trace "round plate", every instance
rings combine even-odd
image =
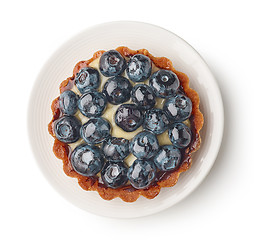
[[[111,22],[95,26],[86,30],[73,38],[66,43],[57,51],[52,56],[45,65],[38,76],[31,95],[29,108],[28,121],[30,140],[33,151],[40,168],[51,185],[65,198],[75,205],[82,209],[99,215],[111,217],[128,218],[139,217],[149,215],[163,210],[172,206],[184,198],[194,190],[203,180],[211,168],[216,158],[220,146],[223,133],[224,116],[223,113],[223,106],[219,89],[213,76],[207,65],[198,53],[186,42],[171,32],[157,26],[139,22],[130,22],[123,21],[119,22]],[[59,96],[59,84],[68,77],[72,75],[72,71],[76,63],[82,60],[86,60],[92,57],[93,53],[99,50],[105,50],[114,49],[119,46],[126,46],[132,49],[138,49],[145,48],[152,54],[157,57],[163,56],[168,58],[173,62],[173,66],[178,70],[187,74],[190,79],[190,86],[198,92],[201,101],[200,108],[204,116],[205,121],[204,126],[201,132],[202,143],[201,147],[193,157],[193,166],[186,172],[181,174],[178,182],[173,188],[163,188],[158,196],[152,200],[141,197],[134,203],[127,203],[118,198],[110,201],[103,200],[97,192],[85,191],[78,185],[77,180],[66,176],[63,171],[62,166],[62,161],[57,159],[54,155],[52,150],[53,142],[52,136],[48,134],[47,126],[52,117],[51,106],[52,100]]]

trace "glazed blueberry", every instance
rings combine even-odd
[[[130,80],[134,81],[135,82],[142,82],[150,77],[152,68],[152,64],[150,58],[144,55],[140,54],[135,54],[130,60],[126,69],[126,72]]]
[[[143,121],[143,115],[141,110],[134,104],[122,104],[117,110],[115,114],[115,123],[126,132],[130,132],[134,131],[142,125]]]
[[[146,111],[144,119],[143,126],[144,129],[152,132],[155,134],[160,134],[162,133],[168,128],[169,124],[168,116],[167,115],[163,110],[154,108],[147,111]]]
[[[159,144],[156,135],[155,135],[152,133],[147,131],[143,131],[139,133],[131,140],[130,145],[130,150],[134,156],[140,159],[148,159],[154,156],[159,149]]]
[[[153,91],[148,85],[144,84],[138,84],[134,86],[131,93],[131,98],[134,103],[144,110],[147,110],[153,108],[156,102],[156,98],[154,93],[153,92]]]
[[[192,103],[190,99],[186,96],[182,94],[177,94],[177,95],[166,100],[166,101],[163,108],[167,113],[170,120],[176,122],[181,122],[189,118],[191,114],[192,110]]]
[[[62,93],[61,94],[59,98],[59,107],[62,113],[68,115],[74,115],[76,113],[78,104],[78,97],[73,91],[67,90]]]
[[[163,171],[172,171],[176,170],[179,166],[181,161],[181,154],[180,150],[172,145],[165,145],[161,147],[159,151],[155,156],[153,160],[158,169],[162,170]]]
[[[119,52],[115,50],[109,50],[111,51],[104,52],[100,58],[99,65],[100,72],[105,76],[107,77],[120,75],[125,69],[126,67],[126,62],[125,60]]]
[[[129,169],[127,175],[130,182],[133,187],[137,189],[143,189],[148,187],[152,182],[155,178],[156,174],[156,168],[155,164],[151,161],[147,161],[136,159]]]
[[[82,126],[80,130],[80,134],[83,139],[89,144],[97,144],[102,142],[108,138],[110,137],[110,133],[111,129],[109,122],[103,118],[92,118]]]
[[[100,92],[94,91],[86,91],[81,97],[78,102],[78,107],[81,113],[85,116],[89,118],[93,117],[97,117],[101,115],[102,115],[107,103],[107,99],[106,99],[105,95]]]
[[[86,68],[82,68],[77,74],[74,82],[79,91],[83,94],[87,89],[96,89],[99,87],[100,83],[100,78],[99,73],[96,69],[87,67]]]
[[[102,180],[106,186],[115,189],[125,185],[128,180],[127,176],[128,168],[125,163],[121,162],[115,162],[107,161],[101,172],[101,176]]]
[[[175,93],[178,89],[180,85],[179,79],[175,73],[169,70],[160,70],[154,73],[153,73],[149,81],[149,84],[152,88],[157,97],[166,98],[174,95]]]
[[[168,132],[169,138],[172,143],[175,147],[181,148],[185,148],[186,147],[190,144],[191,140],[191,131],[185,124],[181,123],[175,123],[171,125],[170,126]]]
[[[111,137],[113,138],[109,138],[106,142],[105,140],[102,147],[102,150],[106,159],[113,161],[123,161],[129,154],[129,142],[127,139],[121,138]]]
[[[99,172],[100,172],[103,166],[104,162],[103,155],[98,147],[94,146],[86,145],[82,144],[84,145],[80,145],[74,149],[72,153],[70,158],[71,160],[71,164],[75,171],[80,174],[84,176],[94,176]]]
[[[109,102],[116,105],[123,103],[129,100],[130,99],[130,95],[132,88],[132,86],[127,78],[120,76],[110,78],[105,84],[104,87],[103,92],[106,96]]]
[[[77,141],[80,137],[80,131],[81,123],[78,119],[73,116],[63,116],[55,121],[54,124],[54,131],[56,138],[60,141],[64,143],[73,143]]]

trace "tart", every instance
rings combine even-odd
[[[127,202],[135,202],[141,195],[149,199],[155,198],[159,194],[161,187],[172,187],[177,183],[180,173],[190,169],[192,162],[192,154],[199,149],[201,142],[200,133],[204,120],[199,108],[199,97],[196,91],[189,87],[189,78],[183,73],[175,70],[170,60],[164,57],[154,57],[146,49],[132,50],[126,47],[119,47],[114,50],[96,52],[90,60],[78,62],[74,68],[72,76],[63,81],[60,85],[60,96],[53,100],[51,107],[53,115],[52,119],[48,126],[48,131],[54,138],[53,151],[56,157],[63,161],[63,169],[66,175],[78,179],[78,183],[84,190],[97,191],[103,199],[110,200],[118,197]]]

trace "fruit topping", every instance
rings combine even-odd
[[[179,79],[175,73],[169,70],[159,70],[152,74],[152,75],[149,81],[149,84],[152,88],[157,97],[166,98],[173,96],[178,89],[180,85]]]
[[[156,168],[155,164],[151,161],[140,160],[138,159],[134,161],[134,162],[130,167],[128,170],[128,174],[127,175],[130,182],[133,187],[137,189],[142,189],[146,188],[152,183],[155,178],[156,174]]]
[[[134,156],[140,159],[148,159],[154,156],[158,150],[159,148],[159,144],[156,135],[150,132],[146,131],[143,131],[139,133],[131,140],[130,145],[130,150]]]
[[[135,54],[130,60],[127,67],[126,72],[130,80],[134,81],[135,82],[142,82],[150,77],[152,68],[152,64],[150,58],[144,55],[140,54]]]
[[[170,124],[168,132],[169,138],[173,145],[179,148],[184,148],[188,146],[190,144],[191,140],[191,131],[185,124],[181,123],[175,123],[171,125]]]
[[[81,113],[88,118],[101,116],[106,106],[107,102],[105,95],[100,92],[95,91],[91,90],[93,91],[88,91],[83,94],[80,99],[78,103],[78,107]]]
[[[181,161],[181,154],[180,150],[172,145],[163,145],[153,159],[155,164],[157,167],[159,169],[163,171],[172,171],[176,170],[179,166]]]
[[[145,84],[138,84],[134,86],[131,93],[131,98],[134,103],[138,105],[141,109],[146,110],[153,108],[156,102],[156,98],[154,93],[153,92],[152,88]]]
[[[163,108],[168,114],[169,120],[177,122],[175,121],[181,122],[189,118],[191,114],[192,110],[192,103],[190,99],[186,96],[182,94],[177,94],[177,95],[166,100],[166,101]]]
[[[69,85],[68,88],[73,86],[72,90],[67,90],[61,93],[59,100],[60,118],[53,122],[55,137],[60,141],[68,144],[76,142],[76,147],[68,156],[72,169],[82,176],[93,177],[93,186],[102,188],[108,199],[111,198],[111,193],[117,192],[106,188],[116,189],[124,186],[117,196],[121,196],[121,194],[135,192],[135,189],[147,189],[150,185],[155,186],[158,180],[158,189],[161,185],[159,181],[171,178],[175,181],[173,172],[178,170],[184,160],[188,158],[193,151],[188,148],[192,140],[192,134],[197,133],[192,125],[191,129],[183,123],[190,118],[192,113],[192,100],[184,94],[188,92],[184,85],[180,87],[180,82],[176,74],[169,70],[154,68],[156,72],[152,72],[153,66],[150,58],[142,54],[137,54],[131,57],[127,64],[124,57],[117,50],[109,50],[101,55],[100,59],[93,61],[95,57],[87,62],[94,61],[91,65],[96,68],[87,67],[81,68]],[[162,66],[156,60],[153,65]],[[131,54],[124,52],[125,56],[129,58]],[[196,134],[191,147],[195,145]],[[113,132],[111,137],[111,127],[115,128]],[[73,149],[73,145],[69,145],[69,150]],[[139,195],[144,191],[137,191]],[[106,116],[110,121],[102,117]],[[130,141],[124,138],[132,138]],[[77,88],[81,94],[77,93]],[[71,85],[74,81],[75,86]]]
[[[55,121],[54,124],[54,131],[56,138],[60,141],[64,143],[73,143],[77,141],[80,137],[80,131],[81,123],[78,119],[73,116],[63,116]]]
[[[92,118],[81,127],[80,132],[81,137],[89,144],[97,144],[102,142],[105,140],[110,137],[111,126],[110,125],[108,121],[103,118],[99,117],[100,118]]]
[[[96,69],[88,67],[84,68],[82,68],[77,74],[74,82],[76,86],[81,93],[82,94],[88,89],[96,89],[99,87],[100,83],[100,78],[99,73]]]
[[[169,124],[168,116],[167,115],[163,110],[154,108],[147,111],[146,111],[143,124],[143,128],[154,133],[155,134],[160,134],[162,133],[168,128]]]
[[[107,161],[101,172],[101,176],[102,180],[106,186],[115,189],[125,185],[128,180],[127,176],[128,168],[125,163],[121,162],[116,163],[116,162]]]
[[[86,145],[82,144],[84,145],[80,145],[74,149],[70,157],[72,166],[76,172],[84,176],[94,176],[99,172],[100,172],[103,166],[104,162],[103,155],[98,147],[94,146]]]
[[[142,125],[143,121],[143,116],[142,112],[138,107],[137,105],[133,104],[122,104],[117,110],[115,114],[115,123],[126,132],[130,132],[134,131]]]
[[[107,77],[120,75],[125,69],[126,67],[126,62],[125,60],[119,52],[115,50],[110,50],[108,51],[103,53],[101,57],[100,56],[99,67],[100,71],[103,75]]]
[[[113,161],[123,161],[129,154],[129,142],[127,139],[121,138],[112,137],[107,140],[103,142],[102,149],[103,152],[106,159]]]
[[[103,92],[106,96],[109,102],[116,105],[123,103],[129,100],[130,99],[130,95],[132,88],[132,86],[128,79],[124,77],[120,76],[110,78],[105,84],[104,87]]]
[[[61,94],[59,98],[59,107],[62,113],[68,115],[74,115],[76,113],[78,105],[78,97],[73,91],[67,90],[62,93]]]

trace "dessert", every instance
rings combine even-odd
[[[170,60],[164,57],[154,57],[145,49],[135,51],[125,47],[119,47],[115,50],[103,51],[96,52],[91,59],[77,63],[73,71],[73,76],[66,79],[60,85],[60,96],[53,100],[51,108],[54,116],[48,126],[49,133],[54,137],[53,153],[63,161],[63,169],[67,176],[77,178],[79,184],[84,190],[97,191],[103,199],[110,200],[118,197],[127,202],[135,202],[141,195],[151,200],[158,195],[162,187],[172,187],[177,183],[180,173],[190,169],[192,162],[191,154],[200,148],[201,139],[199,133],[203,125],[203,116],[199,109],[199,95],[189,87],[189,78],[184,74],[174,69]]]

